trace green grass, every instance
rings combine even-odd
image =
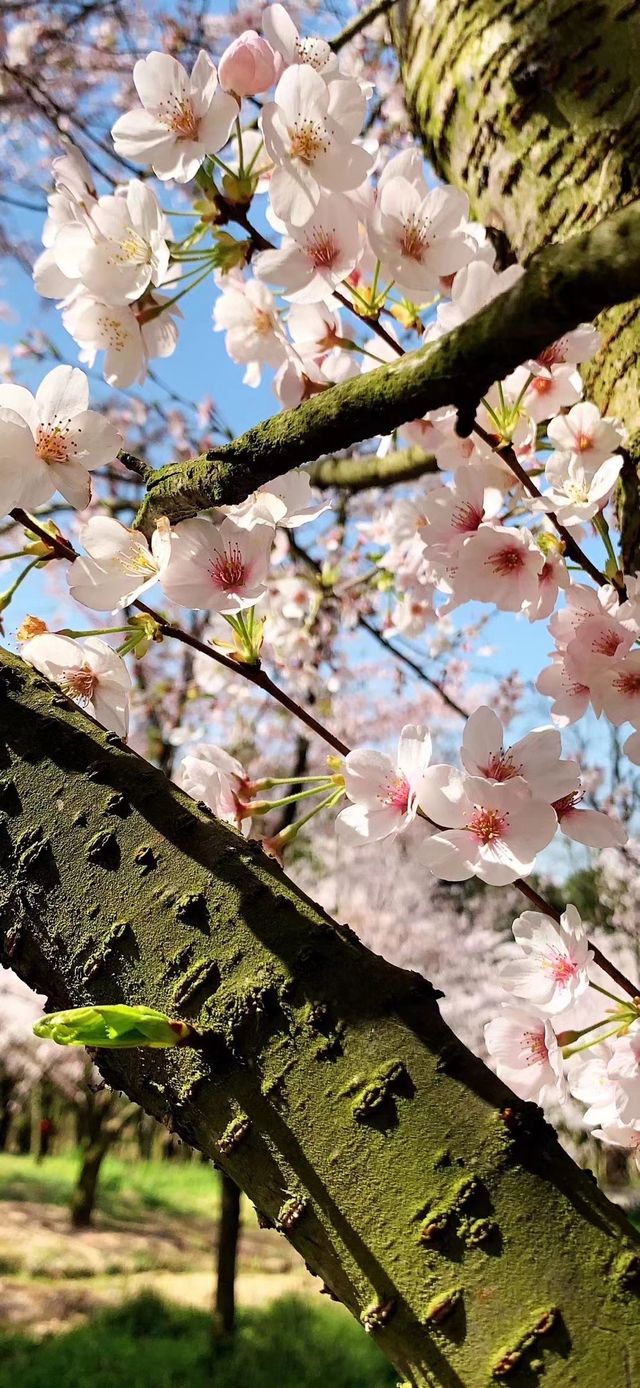
[[[297,1298],[285,1298],[265,1310],[242,1313],[234,1341],[211,1352],[209,1317],[204,1313],[165,1304],[148,1293],[116,1309],[99,1315],[90,1322],[61,1335],[37,1339],[22,1334],[0,1335],[0,1388],[50,1388],[53,1383],[69,1388],[196,1388],[237,1388],[250,1383],[252,1388],[325,1388],[328,1382],[332,1388],[393,1388],[399,1377],[360,1328],[331,1307],[311,1305]]]
[[[219,1194],[218,1176],[212,1167],[198,1161],[125,1161],[108,1155],[101,1170],[97,1210],[114,1219],[137,1219],[155,1211],[180,1216],[198,1216],[209,1220],[217,1213]],[[63,1205],[67,1205],[78,1173],[79,1157],[73,1153],[47,1157],[38,1165],[31,1156],[0,1153],[0,1200],[26,1200]]]

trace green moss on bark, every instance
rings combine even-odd
[[[441,1019],[430,985],[369,953],[349,930],[332,922],[253,847],[204,812],[11,655],[0,655],[0,805],[0,956],[58,1007],[108,1001],[144,1002],[193,1021],[207,1035],[200,1051],[102,1053],[98,1060],[108,1080],[222,1164],[266,1218],[279,1224],[310,1266],[363,1323],[412,1386],[487,1388],[508,1355],[519,1355],[510,1382],[517,1388],[533,1384],[544,1370],[544,1388],[627,1387],[640,1379],[640,1320],[635,1273],[639,1247],[633,1231],[566,1156],[537,1110],[519,1103],[453,1036]],[[428,1210],[450,1210],[451,1229],[442,1246],[421,1237]],[[116,795],[120,808],[108,859],[90,853]],[[340,1044],[329,1053],[318,1047],[317,1016],[331,1022]],[[472,1231],[490,1220],[493,1237],[476,1241]],[[541,1328],[542,1312],[555,1307],[553,1326]]]

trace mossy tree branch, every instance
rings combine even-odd
[[[411,1385],[484,1388],[494,1382],[525,1388],[544,1367],[546,1388],[606,1382],[620,1388],[640,1378],[639,1243],[631,1228],[562,1150],[537,1110],[521,1104],[457,1041],[442,1021],[431,985],[369,953],[348,929],[334,924],[261,855],[260,851],[208,815],[15,656],[0,654],[0,956],[58,1007],[112,1001],[145,1002],[194,1023],[204,1037],[199,1050],[100,1052],[98,1060],[107,1080],[221,1164],[369,1330]]]
[[[640,292],[640,203],[636,203],[562,246],[550,247],[533,258],[522,280],[455,331],[387,365],[336,386],[248,430],[235,441],[195,459],[162,468],[148,479],[147,494],[136,523],[148,533],[159,515],[168,515],[174,522],[216,505],[240,502],[257,487],[298,465],[396,428],[438,406],[457,405],[463,426],[470,432],[477,404],[491,384],[580,322],[593,317],[605,306],[624,302]]]
[[[374,488],[391,486],[415,480],[426,474],[432,474],[438,470],[435,456],[426,454],[419,447],[410,447],[379,456],[373,453],[356,456],[322,458],[309,470],[314,487],[321,489],[339,488],[353,493]]]

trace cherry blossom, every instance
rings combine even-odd
[[[120,436],[112,424],[95,411],[89,409],[89,386],[85,374],[77,368],[57,366],[43,379],[34,397],[25,387],[8,384],[0,385],[0,514],[18,505],[31,509],[47,502],[57,490],[73,505],[82,508],[88,504],[90,496],[89,472],[115,460],[121,441]]]
[[[562,759],[560,733],[552,727],[536,728],[509,747],[505,747],[502,723],[493,709],[482,705],[466,721],[460,756],[464,767],[470,776],[481,777],[497,785],[519,777],[526,783],[532,796],[549,803],[573,793],[579,785],[579,772],[575,761]]]
[[[279,81],[273,101],[265,104],[260,118],[267,152],[276,166],[270,182],[270,198],[274,213],[289,226],[302,227],[312,214],[319,200],[321,188],[336,193],[357,188],[366,177],[374,157],[355,142],[363,123],[366,101],[358,83],[349,78],[337,78],[328,82],[308,64],[288,67]]]
[[[221,56],[218,66],[218,75],[221,88],[239,99],[245,96],[253,96],[268,90],[276,80],[279,66],[272,48],[266,39],[253,30],[247,30],[230,44]]]
[[[575,365],[591,359],[597,351],[602,337],[592,324],[584,323],[555,341],[536,358],[525,363],[528,370],[533,374],[550,376],[553,366],[569,364]]]
[[[546,462],[545,477],[551,488],[543,493],[543,500],[537,504],[555,513],[560,523],[569,528],[580,525],[596,516],[609,500],[622,467],[622,458],[619,454],[611,456],[594,469],[582,462],[582,455],[575,453],[556,453]]]
[[[382,265],[383,273],[395,282],[400,291],[419,301],[427,297],[439,287],[440,277],[452,274],[470,261],[474,256],[473,244],[458,228],[468,212],[468,202],[465,195],[450,188],[428,188],[421,174],[407,168],[406,157],[402,154],[389,162],[379,183],[377,198],[368,223],[371,244]]]
[[[286,298],[294,303],[311,304],[332,300],[335,288],[353,269],[359,257],[361,246],[357,214],[347,198],[338,194],[319,193],[316,205],[302,227],[293,227],[279,249],[262,251],[254,260],[254,271],[258,277],[280,286]]]
[[[140,298],[150,284],[158,286],[166,279],[169,266],[169,247],[167,243],[171,235],[171,228],[153,190],[137,180],[130,180],[125,196],[107,196],[100,198],[86,222],[63,227],[56,239],[53,253],[58,267],[69,279],[78,278],[92,295],[110,304],[121,304]]]
[[[251,531],[254,526],[264,524],[292,529],[316,519],[330,508],[331,503],[318,497],[312,490],[309,474],[303,469],[299,468],[271,481],[253,493],[239,505],[222,508],[238,527]]]
[[[78,640],[48,632],[34,636],[23,644],[21,653],[24,659],[41,673],[59,685],[75,702],[88,709],[104,727],[124,738],[128,733],[130,677],[123,659],[99,636]]]
[[[499,295],[511,288],[521,277],[524,271],[522,266],[513,265],[499,272],[484,260],[476,259],[458,271],[453,279],[450,302],[439,305],[437,312],[437,322],[440,328],[447,332],[457,327],[483,308]]]
[[[459,469],[450,485],[444,485],[431,488],[424,499],[423,510],[425,523],[419,532],[430,554],[434,546],[444,546],[449,555],[458,552],[464,539],[478,530],[482,522],[495,516],[500,508],[502,501],[502,494],[497,488],[485,487],[481,470],[474,471],[470,469]]]
[[[277,308],[271,291],[257,279],[236,274],[227,276],[221,280],[222,292],[215,301],[213,312],[214,330],[225,332],[225,348],[232,361],[247,365],[243,381],[254,388],[260,385],[262,365],[280,366],[287,356],[286,339],[280,324]]]
[[[550,420],[547,429],[548,437],[558,451],[577,455],[588,469],[595,470],[620,447],[623,437],[622,429],[615,420],[602,418],[596,405],[586,401],[577,404],[566,413]]]
[[[590,682],[591,698],[597,713],[604,712],[609,721],[617,727],[627,721],[633,723],[636,727],[640,726],[640,650],[635,649],[621,659],[614,658],[605,669],[601,667],[595,671]]]
[[[201,744],[194,747],[193,751],[184,757],[179,769],[179,783],[193,799],[204,802],[221,821],[237,826],[246,835],[250,834],[251,816],[245,814],[241,796],[248,786],[248,779],[241,763],[224,749],[214,744]]]
[[[552,802],[561,832],[571,840],[593,848],[619,847],[624,845],[628,838],[627,831],[619,820],[613,816],[594,809],[584,808],[579,804],[585,791],[580,787],[574,792]]]
[[[542,1103],[565,1098],[567,1090],[562,1067],[562,1057],[553,1028],[549,1020],[530,1010],[508,1006],[485,1027],[485,1039],[488,1052],[495,1064],[498,1075],[521,1099]]]
[[[249,530],[241,528],[228,516],[219,525],[207,517],[201,516],[177,524],[172,533],[171,556],[163,574],[163,588],[168,598],[184,606],[223,613],[233,613],[255,604],[264,596],[273,531],[271,526],[263,524]]]
[[[68,573],[69,589],[75,600],[94,610],[113,612],[126,606],[155,584],[168,564],[171,550],[170,530],[166,520],[157,524],[149,544],[141,532],[129,529],[110,516],[92,516],[80,532],[81,542],[87,553],[74,561]]]
[[[337,60],[326,40],[316,37],[301,37],[291,17],[281,3],[267,5],[263,13],[262,20],[263,32],[272,47],[280,56],[286,66],[297,64],[305,64],[326,76],[336,68]]]
[[[407,724],[402,730],[395,762],[388,754],[362,748],[349,753],[344,762],[345,790],[352,803],[337,816],[336,831],[343,842],[353,845],[394,837],[416,818],[424,777],[431,755],[431,738],[427,728]]]
[[[216,68],[205,51],[201,49],[190,76],[179,61],[168,54],[155,51],[134,64],[133,78],[142,106],[121,116],[113,126],[112,133],[116,152],[124,157],[150,164],[160,180],[172,178],[179,182],[186,182],[194,177],[207,154],[215,154],[225,145],[239,109],[235,98],[219,88]]]
[[[532,374],[526,365],[519,367],[505,379],[503,385],[508,395],[514,399],[521,398],[522,410],[538,425],[548,420],[560,410],[573,405],[580,401],[583,391],[582,381],[579,372],[570,364],[551,365],[547,373]]]
[[[528,530],[485,523],[465,541],[457,556],[457,570],[455,580],[455,596],[458,603],[473,600],[491,602],[504,611],[526,610],[537,602],[539,577],[544,565],[544,555]]]
[[[107,384],[124,389],[145,379],[149,361],[155,357],[166,358],[174,352],[178,338],[176,318],[180,310],[170,307],[166,298],[156,295],[147,298],[144,309],[131,305],[110,305],[87,293],[80,293],[67,303],[62,315],[63,324],[81,348],[80,358],[91,368],[99,351],[104,351],[103,374]]]
[[[549,1015],[564,1011],[589,986],[589,965],[593,957],[579,912],[574,906],[568,905],[558,922],[538,911],[525,911],[513,923],[514,937],[522,952],[521,958],[510,959],[500,967],[501,982],[506,989]]]
[[[556,814],[547,802],[532,797],[520,778],[500,783],[486,781],[480,777],[463,776],[455,767],[446,764],[432,766],[426,771],[419,799],[420,808],[438,829],[420,845],[420,858],[434,875],[448,881],[464,881],[475,875],[491,885],[506,885],[531,871],[537,854],[551,842],[557,827]]]

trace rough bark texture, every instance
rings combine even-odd
[[[167,466],[147,476],[147,495],[136,522],[148,534],[160,514],[177,521],[210,507],[242,501],[251,491],[298,465],[380,434],[385,434],[439,406],[458,405],[461,427],[470,433],[479,401],[492,383],[551,343],[561,334],[597,314],[603,306],[632,300],[640,288],[640,202],[635,203],[564,246],[547,248],[535,257],[519,282],[460,327],[440,339],[375,370],[331,388],[249,430],[229,444],[197,458]]]
[[[640,196],[640,100],[637,73],[640,48],[640,0],[436,0],[400,0],[392,13],[405,87],[417,129],[439,175],[467,190],[475,216],[504,233],[517,257],[524,260],[551,241],[563,241]],[[601,315],[602,345],[595,360],[583,370],[588,390],[602,410],[621,417],[633,437],[640,429],[640,299]],[[636,457],[640,457],[640,438],[635,439]]]
[[[98,1001],[145,1002],[193,1022],[205,1036],[200,1050],[104,1052],[97,1057],[108,1080],[221,1164],[372,1334],[411,1385],[448,1388],[529,1387],[543,1378],[545,1388],[628,1388],[640,1380],[639,1244],[632,1230],[563,1152],[537,1109],[520,1104],[454,1037],[441,1019],[431,985],[384,962],[321,912],[252,846],[205,813],[156,771],[104,732],[15,656],[0,656],[0,956],[58,1007]]]

